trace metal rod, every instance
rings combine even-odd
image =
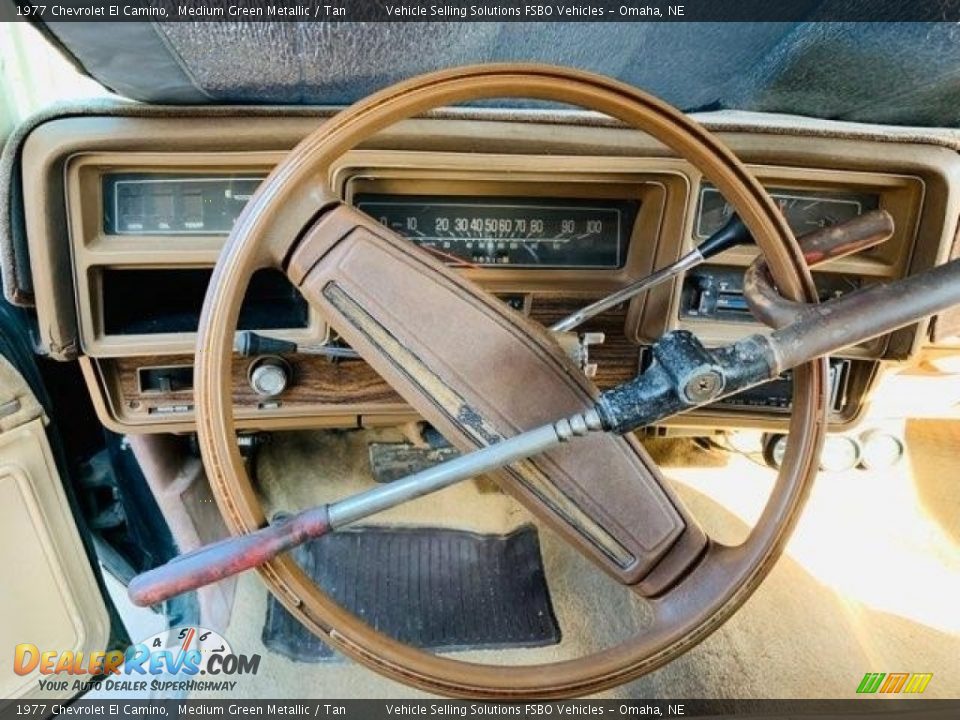
[[[886,210],[874,210],[849,221],[816,231],[799,238],[800,247],[807,265],[812,268],[839,258],[851,255],[885,242],[893,235],[895,228],[892,216]],[[780,328],[795,322],[808,307],[805,303],[794,302],[782,297],[776,288],[763,255],[757,257],[745,273],[743,283],[743,294],[754,317],[772,328]]]
[[[313,508],[256,531],[204,547],[132,579],[127,592],[137,605],[150,605],[257,566],[306,541],[421,496],[540,453],[569,439],[598,431],[624,433],[757,384],[807,360],[893,330],[960,303],[960,258],[909,278],[870,287],[824,304],[806,307],[792,324],[768,335],[756,334],[727,347],[708,350],[686,331],[671,331],[654,345],[655,362],[641,375],[600,395],[594,408],[522,433],[405,478],[327,506]],[[855,238],[838,235],[842,247]],[[659,272],[677,272],[676,264]],[[642,282],[656,283],[657,273]],[[696,265],[697,257],[680,259]],[[829,242],[820,250],[834,251]]]
[[[557,332],[570,331],[587,320],[665,281],[674,277],[735,246],[752,243],[753,239],[748,229],[734,212],[723,227],[713,233],[690,252],[675,262],[571,314],[551,326],[550,330]]]
[[[788,369],[819,356],[829,354],[893,331],[960,304],[960,258],[903,279],[871,285],[825,303],[807,306],[792,324],[777,330],[769,336],[769,343],[776,357],[777,372]]]
[[[631,298],[644,291],[702,263],[705,259],[698,249],[694,249],[675,262],[603,298],[580,309],[550,326],[550,330],[557,332],[568,331],[577,327],[587,320]]]
[[[329,520],[331,527],[338,528],[472,477],[501,468],[512,463],[543,452],[573,437],[601,430],[600,418],[593,409],[584,413],[516,435],[479,450],[463,455],[391,483],[353,496],[332,504],[329,508]]]
[[[154,605],[181,593],[196,589],[258,566],[303,543],[327,534],[336,529],[412,500],[543,452],[567,440],[603,429],[597,410],[591,409],[534,429],[411,475],[387,485],[358,494],[327,506],[314,507],[250,533],[226,539],[198,549],[135,577],[128,586],[128,596],[138,606]]]

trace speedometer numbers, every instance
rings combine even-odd
[[[385,226],[453,264],[518,267],[573,268],[620,268],[624,263],[626,246],[639,205],[638,201],[510,198],[478,199],[444,196],[406,196],[364,195],[355,199],[356,206]]]

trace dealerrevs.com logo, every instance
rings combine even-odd
[[[923,693],[933,676],[933,673],[866,673],[862,679],[857,689],[857,694],[918,694]]]
[[[165,631],[129,647],[126,651],[114,650],[85,652],[42,649],[31,643],[17,644],[14,654],[14,671],[20,675],[39,674],[38,682],[41,690],[56,691],[84,691],[96,686],[109,691],[232,691],[238,683],[232,677],[257,674],[261,658],[259,654],[247,655],[234,653],[227,641],[214,631],[199,627],[180,627]]]

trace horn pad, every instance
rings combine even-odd
[[[452,271],[430,255],[349,206],[339,205],[322,215],[294,249],[287,262],[287,275],[325,319],[400,395],[461,451],[472,450],[593,406],[598,391],[559,348],[548,331]],[[708,540],[665,483],[654,463],[635,439],[596,433],[516,464],[496,475],[503,488],[551,525],[617,579],[646,595],[660,594],[702,553]]]

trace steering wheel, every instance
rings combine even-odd
[[[265,180],[239,218],[217,262],[202,311],[197,349],[196,394],[199,439],[205,468],[221,513],[233,534],[250,533],[267,522],[238,450],[232,412],[231,355],[241,302],[252,274],[263,267],[280,267],[330,323],[405,399],[461,449],[468,450],[588,406],[597,391],[541,328],[405,240],[341,202],[328,183],[331,165],[343,154],[391,124],[441,106],[487,98],[520,97],[571,104],[604,113],[654,137],[695,166],[727,198],[752,233],[781,292],[790,300],[816,302],[813,284],[794,236],[762,186],[719,140],[676,109],[626,84],[584,72],[539,65],[483,65],[432,73],[392,86],[339,113],[298,145]],[[653,622],[643,633],[597,653],[552,664],[500,667],[437,656],[390,639],[338,605],[285,554],[258,569],[268,588],[301,623],[333,646],[372,669],[407,684],[445,695],[511,699],[584,695],[627,682],[672,660],[714,631],[753,593],[779,556],[799,514],[815,471],[825,429],[827,389],[825,359],[796,368],[789,448],[762,517],[739,546],[725,546],[709,539],[685,510],[635,439],[600,435],[595,444],[571,444],[548,457],[531,459],[498,476],[505,487],[608,573],[650,601]],[[508,358],[493,385],[473,357],[490,358]],[[428,311],[435,301],[444,304],[443,314]]]

